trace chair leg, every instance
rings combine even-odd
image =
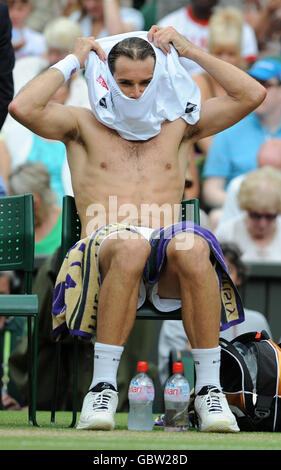
[[[78,344],[78,338],[76,335],[74,338],[74,347],[73,351],[74,355],[73,360],[73,408],[72,421],[69,427],[74,427],[76,423],[77,413],[77,395],[78,375],[78,349],[79,351]]]
[[[33,332],[32,329],[32,317],[28,317],[28,372],[29,380],[28,378],[29,388],[29,408],[28,406],[29,423],[34,426],[38,426],[36,419],[37,393],[37,364],[38,342],[38,318],[36,315],[34,318]]]
[[[73,360],[73,400],[72,421],[68,427],[71,428],[75,427],[77,416],[77,395],[78,373],[78,337],[74,336]],[[51,419],[51,425],[56,425],[55,421],[55,417],[57,401],[57,394],[59,381],[59,377],[61,353],[61,343],[57,341],[56,346],[55,371],[54,387],[52,400]]]
[[[57,394],[59,379],[60,364],[61,350],[61,343],[57,341],[56,345],[55,360],[55,366],[54,387],[52,400],[51,417],[51,424],[55,426],[55,417],[57,401]]]

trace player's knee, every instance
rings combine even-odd
[[[210,251],[208,243],[201,237],[197,236],[192,233],[181,233],[169,243],[169,259],[173,264],[175,270],[185,274],[195,275],[205,271],[206,267],[209,266],[210,260]]]
[[[117,267],[120,272],[125,275],[138,275],[142,273],[150,253],[150,245],[148,241],[144,239],[140,238],[134,239],[130,238],[123,240],[119,240],[118,246],[116,246],[112,259],[112,266]]]

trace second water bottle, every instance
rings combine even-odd
[[[164,431],[187,431],[189,427],[188,407],[190,396],[190,389],[189,384],[183,373],[183,365],[180,361],[173,364],[173,374],[166,382],[164,393],[165,410],[164,421]]]

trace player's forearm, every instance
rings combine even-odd
[[[230,64],[207,53],[196,46],[188,47],[188,51],[184,56],[194,61],[198,64],[216,80],[224,89],[229,96],[243,103],[243,106],[255,109],[263,100],[266,94],[264,87],[249,75],[237,67]]]
[[[166,54],[170,52],[170,48],[171,42],[176,49],[180,57],[184,57],[193,60],[211,75],[225,90],[227,95],[232,99],[238,102],[241,107],[241,115],[248,113],[257,107],[265,98],[266,92],[263,86],[247,74],[238,68],[204,51],[187,40],[184,36],[179,34],[173,27],[163,28],[153,25],[148,34],[149,39]]]

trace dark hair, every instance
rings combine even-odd
[[[221,248],[224,255],[236,268],[237,269],[237,273],[240,279],[242,284],[247,280],[248,274],[248,269],[247,267],[241,259],[242,253],[237,245],[233,243],[220,243]]]
[[[109,68],[113,76],[115,69],[115,63],[118,57],[125,56],[133,60],[145,60],[147,57],[152,56],[156,62],[156,56],[155,52],[153,48],[149,43],[149,42],[141,38],[135,37],[131,37],[123,40],[117,43],[111,50],[108,56],[108,62]]]

